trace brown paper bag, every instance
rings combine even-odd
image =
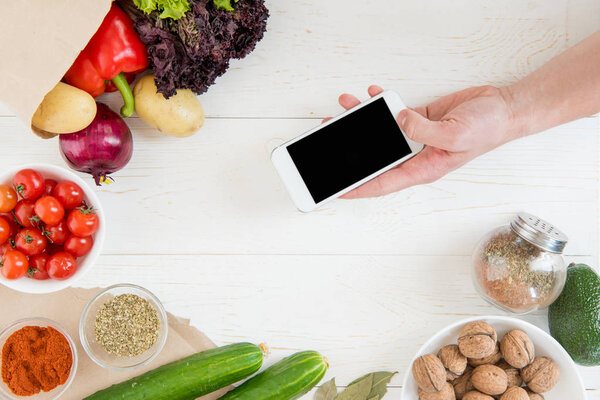
[[[96,31],[109,10],[112,0],[19,0],[19,1],[2,1],[2,21],[0,25],[1,50],[0,61],[0,100],[8,105],[11,110],[29,129],[31,125],[31,118],[44,97],[61,79]]]
[[[0,315],[0,330],[15,321],[28,317],[43,317],[56,321],[66,329],[76,344],[78,357],[78,365],[75,377],[72,384],[65,394],[61,395],[61,400],[79,400],[113,384],[118,383],[136,376],[165,364],[201,351],[215,347],[214,343],[202,333],[189,325],[189,321],[168,314],[169,326],[167,341],[159,356],[148,365],[131,371],[116,371],[104,369],[92,361],[87,355],[81,345],[78,334],[79,319],[86,304],[101,289],[85,289],[69,288],[56,293],[40,295],[23,294],[0,286],[0,304],[2,304]],[[213,400],[223,395],[228,389],[223,389],[203,397],[202,400]]]

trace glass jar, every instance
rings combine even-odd
[[[520,212],[509,225],[502,226],[488,233],[478,245],[473,255],[473,279],[475,287],[481,296],[490,303],[504,310],[519,314],[524,314],[549,306],[560,295],[566,280],[566,264],[562,254],[568,239],[566,235],[549,223],[530,214]]]

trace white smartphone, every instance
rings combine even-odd
[[[277,171],[297,208],[304,212],[309,212],[357,187],[407,160],[422,150],[423,145],[412,141],[402,132],[396,121],[397,114],[406,107],[396,92],[385,91],[310,131],[277,147],[272,154],[272,161]]]

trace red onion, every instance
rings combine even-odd
[[[81,131],[69,134],[61,134],[59,140],[61,153],[69,166],[75,170],[91,174],[98,186],[110,174],[124,168],[130,160],[133,152],[133,141],[131,132],[123,119],[107,106],[101,103],[97,103],[97,113],[92,123]]]

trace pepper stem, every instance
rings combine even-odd
[[[120,110],[120,114],[124,117],[130,117],[133,113],[135,108],[134,97],[130,86],[122,72],[120,73],[112,79],[113,82],[123,97],[124,103],[123,107]]]

